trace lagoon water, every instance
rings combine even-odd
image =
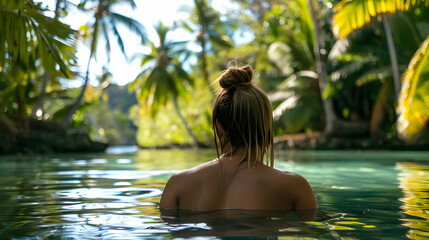
[[[158,204],[165,184],[171,174],[215,158],[215,150],[138,150],[130,148],[115,147],[102,154],[63,154],[36,156],[0,156],[0,239],[163,239],[178,238],[217,239],[242,237],[240,239],[294,239],[298,238],[313,239],[429,239],[429,152],[368,152],[346,151],[277,151],[275,167],[282,170],[296,172],[307,178],[314,190],[319,206],[316,218],[310,222],[300,222],[294,212],[270,212],[227,210],[223,211],[199,212],[183,211],[160,215]]]

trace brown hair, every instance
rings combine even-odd
[[[273,167],[274,160],[273,141],[273,121],[271,104],[264,92],[253,84],[252,78],[253,74],[253,69],[248,65],[241,67],[231,67],[224,71],[222,75],[215,81],[219,82],[221,89],[214,102],[212,114],[212,126],[214,133],[215,143],[218,157],[219,159],[219,152],[217,143],[218,135],[217,124],[220,124],[225,133],[224,144],[231,144],[233,152],[239,147],[244,147],[245,152],[240,164],[247,160],[250,167],[251,160],[250,157],[253,151],[256,155],[255,162],[263,162],[264,154],[266,157],[266,165]]]

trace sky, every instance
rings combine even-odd
[[[150,40],[155,41],[157,40],[155,31],[152,27],[162,21],[165,26],[171,26],[175,21],[188,18],[189,15],[179,10],[185,7],[193,8],[193,0],[135,0],[137,7],[134,11],[128,6],[122,6],[115,8],[115,12],[131,17],[135,19],[143,24]],[[112,37],[111,57],[108,68],[112,75],[112,83],[124,85],[134,80],[141,70],[140,62],[137,58],[133,61],[126,61],[115,40]],[[138,37],[128,31],[124,28],[118,28],[123,37],[126,53],[129,59],[136,53],[149,53],[150,49],[141,45]],[[97,86],[96,77],[100,75],[107,61],[107,57],[105,49],[105,44],[99,41],[96,58],[91,61],[90,76],[90,83]],[[86,15],[76,10],[69,13],[62,21],[70,25],[73,29],[77,30],[80,26],[85,24],[91,19],[91,15]],[[82,73],[86,72],[86,67],[89,56],[89,49],[85,44],[81,43],[78,47],[77,53],[79,68]],[[188,40],[193,41],[194,36],[182,29],[170,33],[168,37],[177,40]],[[227,0],[213,0],[211,6],[221,13],[225,13],[226,9],[231,3]],[[73,81],[66,81],[63,83],[69,87],[77,87],[83,85],[83,79],[77,79]],[[51,10],[55,5],[55,0],[44,0],[43,3],[47,4]],[[193,50],[198,51],[199,47],[195,43],[188,46]],[[72,0],[68,1],[77,3],[80,1]]]

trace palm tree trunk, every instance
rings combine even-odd
[[[35,104],[32,110],[31,115],[31,116],[35,118],[37,117],[36,114],[39,109],[42,111],[42,115],[43,115],[44,97],[45,99],[47,85],[50,78],[50,75],[46,68],[45,67],[44,78],[43,80],[41,92],[37,99]]]
[[[396,95],[396,99],[398,99],[399,94],[401,86],[401,82],[400,77],[398,66],[397,57],[392,34],[388,19],[388,15],[384,14],[383,18],[383,22],[385,30],[386,38],[388,46],[390,59],[392,67],[394,83],[395,91]]]
[[[207,63],[206,44],[204,37],[205,34],[203,33],[200,41],[202,49],[201,54],[201,64],[202,64],[201,68],[203,81],[207,83],[208,86],[211,93],[214,94],[215,94],[214,90],[212,87],[210,82],[208,78]]]
[[[59,15],[60,5],[63,0],[57,0],[56,3],[54,13],[55,13],[54,18],[54,19],[58,19],[59,17]]]
[[[89,111],[86,111],[86,116],[88,119],[91,125],[96,131],[96,133],[95,140],[99,142],[103,142],[103,140],[100,134],[99,133],[99,128],[96,121],[92,115]]]
[[[193,144],[195,147],[199,147],[200,145],[198,141],[192,132],[188,125],[186,120],[185,119],[182,115],[180,111],[180,109],[178,105],[176,97],[172,96],[172,101],[174,105],[176,112],[181,120],[187,131],[193,142]]]
[[[89,80],[89,72],[90,64],[92,56],[92,50],[88,61],[86,75],[84,83],[82,87],[82,89],[78,97],[75,102],[67,113],[63,120],[62,119],[61,125],[66,126],[72,121],[72,117],[75,112],[76,112],[80,105],[87,87]]]
[[[94,30],[92,34],[92,38],[91,45],[90,54],[87,65],[87,70],[86,72],[84,84],[83,83],[82,89],[78,97],[75,102],[67,113],[63,120],[61,121],[61,125],[65,127],[72,121],[72,117],[73,115],[79,107],[83,98],[85,92],[89,81],[89,73],[91,60],[95,51],[96,45],[96,36],[97,38],[99,23],[98,25],[99,19],[100,18],[96,18],[96,20],[94,24]]]
[[[322,96],[325,90],[327,82],[327,74],[324,62],[321,55],[321,50],[323,45],[322,39],[320,35],[320,29],[318,20],[316,14],[313,0],[308,0],[308,4],[313,24],[315,39],[315,45],[314,49],[316,64],[316,72],[318,73],[319,77],[318,81],[321,95]],[[334,110],[332,99],[329,98],[325,99],[322,97],[324,111],[325,121],[324,134],[329,136],[334,134],[334,125],[337,119],[336,114]]]
[[[17,104],[18,109],[17,110],[19,119],[22,120],[26,118],[25,103],[25,87],[20,83],[19,83],[16,88]]]

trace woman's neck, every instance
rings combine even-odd
[[[262,163],[261,161],[257,161],[256,158],[256,153],[254,148],[250,153],[250,156],[246,157],[248,159],[244,160],[243,158],[246,154],[246,151],[244,147],[240,147],[234,148],[229,143],[227,147],[226,145],[222,150],[222,155],[220,156],[220,160],[224,162],[227,162],[229,166],[230,164],[234,166],[244,162],[246,162],[250,160],[252,166],[254,164]],[[245,165],[247,166],[247,162]]]

